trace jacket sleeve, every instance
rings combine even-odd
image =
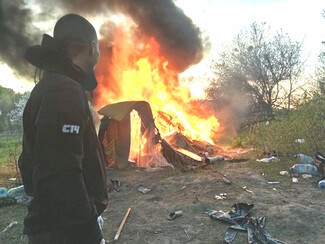
[[[86,102],[81,91],[72,89],[55,92],[44,97],[35,122],[35,156],[33,174],[33,182],[34,196],[39,203],[40,208],[42,215],[46,217],[48,223],[55,229],[62,230],[71,243],[99,243],[102,237],[97,222],[97,214],[93,203],[88,196],[82,172],[82,162],[84,155],[83,140],[85,131],[84,129],[88,121],[85,111]]]

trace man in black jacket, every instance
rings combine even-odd
[[[25,58],[44,73],[42,77],[33,90],[24,110],[23,121],[23,150],[19,160],[19,165],[26,193],[34,198],[28,208],[28,214],[24,222],[24,233],[28,235],[30,244],[48,243],[59,244],[98,244],[102,242],[102,235],[97,222],[97,217],[103,212],[107,205],[106,175],[102,151],[97,136],[85,92],[93,90],[97,84],[93,69],[99,58],[98,40],[94,27],[83,17],[73,14],[68,14],[59,19],[55,26],[53,36],[43,35],[42,44],[31,47],[26,51]]]

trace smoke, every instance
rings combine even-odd
[[[41,16],[45,19],[53,18],[52,13],[49,9],[60,9],[62,14],[72,12],[82,14],[88,17],[99,15],[105,15],[109,16],[112,12],[122,13],[132,18],[137,25],[140,33],[148,37],[152,37],[160,44],[160,54],[166,58],[169,62],[169,67],[177,72],[181,72],[185,70],[190,66],[199,62],[203,57],[204,47],[200,29],[194,25],[191,19],[185,15],[183,11],[175,5],[172,0],[95,0],[91,1],[81,0],[60,0],[56,1],[44,0],[35,0],[39,5],[43,11],[36,16],[30,8],[26,4],[25,0],[0,0],[0,60],[12,68],[18,74],[22,76],[30,75],[33,73],[30,65],[23,59],[23,55],[27,47],[34,45],[39,43],[42,33],[33,26],[33,17],[38,18]]]
[[[68,11],[89,15],[110,14],[114,12],[122,13],[132,18],[134,22],[138,25],[139,32],[148,37],[152,37],[160,44],[160,52],[169,62],[170,68],[178,72],[182,72],[190,66],[199,62],[203,57],[204,47],[200,29],[196,27],[190,18],[184,14],[182,10],[176,6],[172,0],[96,0],[92,1],[80,0],[62,0],[58,1],[42,0],[38,1],[47,6],[54,3],[58,6]]]
[[[5,63],[14,70],[16,74],[23,76],[31,76],[33,72],[32,71],[32,67],[23,59],[23,55],[27,47],[32,46],[39,37],[41,36],[37,35],[37,30],[33,29],[32,22],[32,11],[28,8],[23,0],[0,0],[0,61]]]
[[[122,1],[114,0],[116,1],[111,1],[117,9],[128,15],[137,23],[141,33],[154,38],[159,43],[161,54],[162,55],[169,60],[169,64],[173,70],[181,72],[188,68],[190,65],[198,63],[202,59],[204,50],[202,42],[201,33],[198,27],[195,26],[190,18],[185,15],[183,11],[176,6],[172,0],[130,0]]]

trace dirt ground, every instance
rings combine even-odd
[[[325,192],[317,189],[318,176],[310,179],[298,178],[298,183],[293,183],[291,177],[279,175],[279,171],[288,169],[294,162],[285,159],[268,164],[255,162],[255,158],[247,161],[234,162],[230,161],[221,161],[214,164],[191,172],[181,173],[169,167],[153,172],[148,172],[142,169],[130,169],[123,171],[115,169],[108,169],[108,178],[120,181],[120,192],[113,191],[109,193],[109,206],[102,216],[105,222],[103,232],[105,238],[109,243],[113,243],[113,239],[121,221],[128,208],[132,209],[117,243],[153,244],[204,243],[202,244],[223,243],[224,235],[229,225],[211,218],[203,212],[206,208],[217,210],[229,211],[234,203],[238,202],[253,203],[255,206],[252,212],[253,217],[266,216],[266,229],[271,236],[289,244],[304,243],[325,243]],[[23,219],[26,214],[25,207],[18,205],[0,208],[1,217],[0,226],[0,243],[10,244],[17,243],[27,243],[27,238],[22,235]],[[246,232],[240,232],[233,243],[238,244],[247,243],[247,236]],[[168,214],[177,210],[183,210],[183,215],[173,220],[167,220]],[[230,184],[225,183],[220,172],[227,175],[234,183]],[[17,224],[5,232],[1,231],[12,221],[17,221]],[[218,200],[214,197],[222,193],[227,193],[227,200]],[[145,194],[137,190],[141,185],[151,190]],[[238,186],[246,187],[255,193],[253,195]],[[269,184],[270,181],[278,181],[280,184]]]

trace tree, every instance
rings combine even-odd
[[[320,93],[323,95],[325,95],[325,50],[324,50],[320,53],[319,58],[319,64],[317,68],[316,73],[317,81],[319,85]],[[325,8],[322,13],[322,15],[325,19]],[[325,47],[325,41],[322,41],[322,42]]]
[[[17,102],[17,96],[13,90],[11,89],[5,88],[0,86],[0,112],[1,110],[0,117],[0,132],[2,132],[8,129],[9,127],[10,122],[8,117],[7,115],[15,106],[15,102]]]
[[[28,98],[30,94],[29,92],[23,93],[25,94],[16,93],[11,89],[0,86],[0,133],[4,132],[8,132],[12,133],[21,131],[22,123],[22,113]]]
[[[9,119],[10,122],[9,127],[11,133],[17,132],[21,132],[22,130],[22,124],[23,112],[28,99],[31,93],[27,92],[23,94],[22,94],[19,99],[14,105],[14,107],[7,115]]]
[[[231,101],[234,92],[237,95],[246,97],[245,101],[250,104],[250,108],[258,112],[265,119],[274,118],[274,108],[281,105],[279,98],[285,96],[286,106],[290,110],[292,93],[294,89],[294,83],[302,71],[301,50],[302,42],[296,42],[292,41],[288,34],[278,31],[274,36],[270,36],[270,28],[264,23],[261,24],[253,23],[248,30],[240,32],[233,41],[232,45],[220,54],[219,58],[214,64],[216,79],[211,85],[208,91],[208,95],[212,100],[219,101],[222,97],[226,97],[226,100]]]

